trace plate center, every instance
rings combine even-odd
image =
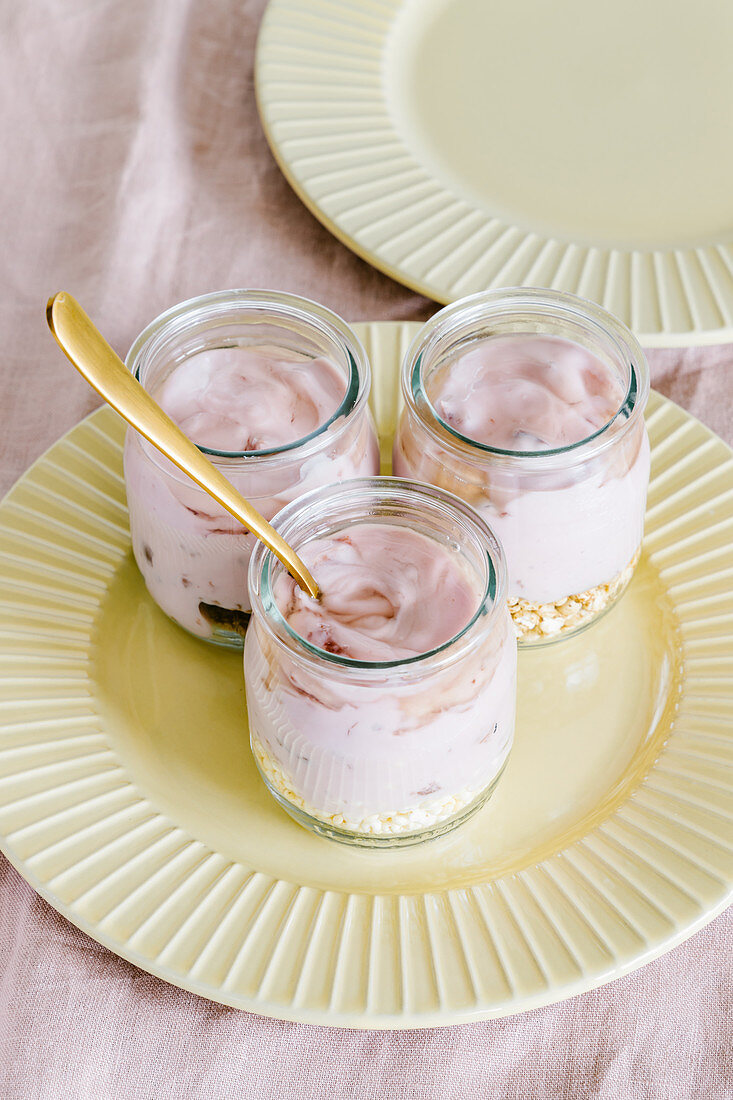
[[[569,0],[562,4],[533,0],[406,0],[395,24],[386,52],[387,99],[399,132],[409,148],[454,192],[526,230],[595,245],[660,248],[702,243],[733,231],[733,142],[723,140],[733,122],[733,83],[730,78],[730,46],[733,39],[733,5],[707,0],[692,5],[685,0],[620,0],[612,5]]]
[[[647,771],[669,728],[679,674],[675,622],[655,572],[643,561],[621,604],[579,637],[521,657],[516,743],[505,774],[491,802],[467,824],[444,839],[398,852],[363,852],[316,838],[292,822],[274,803],[258,777],[249,751],[241,655],[212,649],[172,624],[149,599],[130,555],[124,557],[98,619],[93,682],[109,740],[138,787],[166,815],[189,834],[228,857],[281,879],[328,889],[385,892],[417,891],[469,885],[533,863],[568,843],[610,812]]]

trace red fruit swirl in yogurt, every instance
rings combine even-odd
[[[402,661],[431,651],[450,641],[466,627],[477,610],[483,594],[460,555],[443,544],[404,525],[363,522],[355,524],[340,532],[305,543],[298,551],[323,590],[318,602],[302,591],[288,574],[281,573],[275,581],[274,596],[280,611],[293,630],[310,643],[336,655],[367,662]]]

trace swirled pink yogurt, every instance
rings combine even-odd
[[[437,484],[466,499],[487,521],[503,545],[507,557],[510,597],[545,604],[609,583],[629,566],[641,544],[650,461],[648,439],[641,419],[627,432],[621,411],[626,395],[616,370],[586,348],[560,337],[526,334],[489,337],[464,354],[440,364],[426,380],[426,394],[440,421],[470,441],[514,454],[510,459],[478,449],[454,450],[423,429],[417,418],[406,410],[399,424],[392,461],[395,474]],[[572,449],[605,427],[611,445],[585,457]],[[553,460],[544,452],[571,448]]]
[[[306,359],[299,357],[286,358],[281,348],[274,352],[243,345],[203,351],[185,360],[173,370],[153,395],[163,408],[199,446],[226,451],[260,451],[284,446],[306,437],[316,430],[336,412],[346,393],[346,379],[337,366],[326,358]]]
[[[477,608],[482,594],[477,589],[477,583],[458,558],[440,543],[407,527],[363,522],[330,537],[309,541],[301,552],[323,592],[319,601],[310,598],[287,573],[280,573],[275,588],[275,599],[286,621],[301,637],[328,652],[360,661],[394,661],[408,659],[429,652],[453,638],[467,625]]]
[[[285,505],[311,488],[379,472],[378,446],[370,414],[364,406],[337,416],[347,390],[346,374],[330,359],[291,355],[282,348],[237,346],[198,352],[177,365],[152,393],[161,406],[196,444],[220,452],[251,452],[245,456],[213,459],[231,483],[269,520]],[[198,636],[235,638],[244,633],[249,614],[247,570],[255,539],[191,480],[181,473],[131,431],[125,444],[125,475],[134,554],[152,597],[169,616]]]
[[[471,646],[442,667],[415,664],[362,670],[326,662],[317,669],[270,642],[256,618],[247,635],[245,653],[247,699],[253,743],[261,768],[282,794],[313,815],[358,832],[403,831],[428,826],[474,802],[500,773],[512,743],[514,721],[516,646],[505,606],[489,621],[479,617]],[[274,586],[275,603],[292,631],[333,657],[368,662],[404,662],[442,647],[471,624],[485,597],[477,576],[460,551],[400,523],[364,522],[303,544],[297,549],[323,589],[320,602],[303,593],[286,573],[279,573]]]
[[[606,364],[587,349],[568,340],[551,336],[511,335],[495,337],[456,359],[441,365],[431,377],[427,389],[433,407],[444,422],[471,440],[503,450],[538,451],[568,446],[586,439],[610,421],[622,405],[624,394],[617,376]]]

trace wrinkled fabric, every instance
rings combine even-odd
[[[350,319],[422,320],[432,312],[432,304],[375,271],[329,235],[293,194],[272,159],[257,118],[253,86],[253,51],[264,0],[36,0],[0,8],[0,192],[3,198],[0,313],[3,363],[0,372],[0,488],[4,491],[43,450],[98,403],[92,391],[65,365],[45,326],[46,297],[60,287],[75,293],[122,354],[144,325],[165,307],[196,294],[232,286],[273,287],[314,297]],[[139,971],[80,933],[37,896],[0,857],[0,1097],[4,1100],[158,1100],[162,1098],[403,1098],[413,1100],[564,1098],[671,1100],[733,1097],[730,1018],[733,983],[733,917],[729,911],[668,955],[599,990],[521,1016],[457,1027],[399,1033],[337,1030],[272,1021],[210,1003]],[[732,348],[652,352],[654,384],[733,442]]]

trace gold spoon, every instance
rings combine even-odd
[[[279,559],[301,587],[317,599],[320,594],[318,585],[300,558],[269,523],[227,480],[224,476],[168,416],[129,371],[75,299],[67,293],[59,292],[50,299],[47,306],[47,322],[63,352],[89,383],[126,421],[242,524],[256,535]]]

